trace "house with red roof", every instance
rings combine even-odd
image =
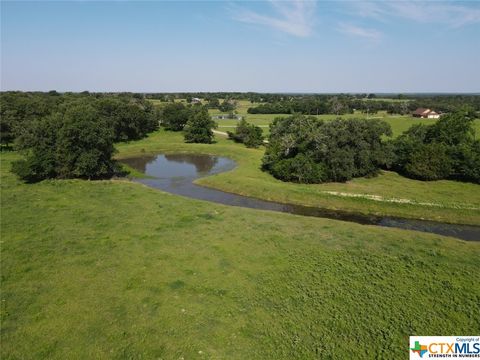
[[[426,108],[417,108],[412,114],[413,117],[425,118],[434,119],[438,119],[440,116],[440,114],[430,109]]]

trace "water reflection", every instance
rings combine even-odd
[[[153,156],[149,155],[120,160],[124,163],[152,178],[134,180],[149,186],[168,192],[193,198],[210,201],[227,205],[291,213],[299,215],[319,217],[348,221],[357,223],[414,230],[455,237],[466,240],[480,241],[480,226],[457,225],[430,221],[373,216],[341,211],[272,202],[224,192],[195,185],[193,181],[198,178],[231,170],[235,167],[235,163],[228,158],[208,155],[190,154],[161,154]]]
[[[122,162],[139,171],[139,172],[146,173],[146,168],[147,164],[154,161],[157,157],[157,155],[143,155],[145,156],[132,158],[122,160]]]
[[[193,156],[190,154],[165,154],[164,156],[166,161],[173,162],[189,164],[194,165],[198,174],[208,174],[217,163],[218,161],[218,157],[212,156],[203,156],[199,157],[197,156]]]

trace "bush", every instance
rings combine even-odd
[[[40,181],[45,179],[52,178],[56,177],[55,166],[55,161],[53,156],[51,156],[47,153],[43,153],[36,151],[28,156],[24,159],[19,160],[12,163],[12,172],[20,178],[25,181],[31,183]]]
[[[323,182],[328,178],[323,164],[315,163],[312,159],[307,156],[302,154],[298,154],[293,158],[283,159],[273,164],[270,171],[274,177],[287,181],[302,183],[319,183]]]
[[[244,143],[247,147],[252,148],[256,148],[263,144],[263,132],[261,128],[252,124],[250,124],[243,118],[238,124],[234,132],[227,132],[230,139],[234,140],[236,142]]]

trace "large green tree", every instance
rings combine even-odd
[[[126,141],[139,139],[144,137],[150,132],[158,129],[158,120],[157,115],[153,106],[150,102],[144,100],[125,98],[115,98],[111,97],[99,100],[96,104],[99,113],[113,129],[115,141]]]
[[[12,170],[21,178],[29,182],[34,182],[49,178],[82,178],[93,179],[111,176],[116,171],[116,165],[112,157],[115,151],[113,144],[114,138],[112,128],[99,114],[96,108],[88,104],[83,104],[68,109],[64,114],[57,113],[41,120],[33,121],[28,128],[19,138],[17,142],[17,148],[24,154],[25,158],[14,163]]]
[[[191,113],[191,107],[187,107],[181,103],[171,103],[164,106],[161,112],[160,120],[162,125],[168,130],[175,131],[182,131],[186,124],[188,120]]]
[[[236,102],[232,100],[226,99],[218,106],[218,109],[223,112],[232,112],[236,107]]]
[[[316,183],[328,181],[346,181],[356,177],[376,174],[381,166],[385,166],[391,159],[389,148],[382,140],[382,136],[391,136],[391,130],[389,125],[383,121],[354,119],[325,122],[301,115],[295,115],[285,118],[276,118],[270,128],[269,143],[263,159],[263,168],[279,179],[290,181],[308,183]]]
[[[409,177],[423,180],[456,179],[480,183],[480,149],[479,140],[475,140],[475,132],[473,127],[474,113],[469,110],[460,110],[453,113],[442,116],[437,122],[431,125],[414,125],[392,142],[395,155],[392,164],[393,169]]]
[[[204,107],[194,107],[191,111],[188,120],[184,129],[184,138],[187,143],[211,143],[213,140],[213,134],[212,129],[216,128],[216,123],[212,120],[209,114],[207,109]]]

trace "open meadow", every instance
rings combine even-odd
[[[345,222],[224,206],[175,196],[127,181],[48,180],[35,184],[23,184],[10,173],[10,163],[19,156],[13,153],[2,153],[1,175],[2,225],[2,290],[1,307],[3,359],[144,358],[181,359],[197,358],[262,359],[349,358],[354,350],[356,359],[399,358],[404,355],[409,334],[451,334],[476,333],[480,332],[478,244],[423,233],[358,225]],[[180,135],[157,132],[145,140],[120,146],[120,156],[143,150],[215,152],[230,156],[239,162],[237,170],[204,181],[208,182],[221,177],[229,187],[237,181],[244,182],[252,189],[251,176],[260,178],[264,185],[275,184],[248,162],[259,158],[259,150],[249,150],[221,139],[216,145],[186,145],[178,141]],[[302,194],[306,188],[279,187],[279,182],[270,194]],[[419,196],[440,198],[452,184],[443,181],[430,195],[419,192]],[[462,196],[461,188],[455,200],[468,201],[468,188]],[[472,222],[478,218],[478,212],[469,214]],[[379,178],[385,183],[392,175],[387,175]]]

